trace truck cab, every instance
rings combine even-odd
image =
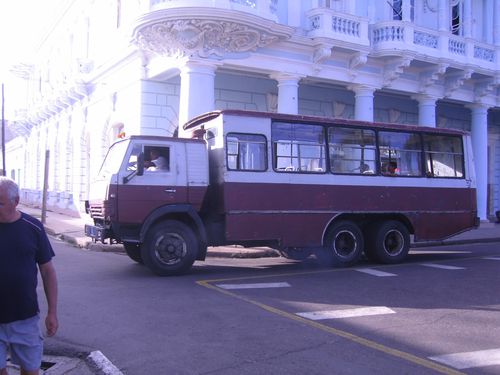
[[[197,140],[150,136],[134,136],[116,142],[110,147],[96,179],[91,185],[87,206],[94,223],[85,227],[85,233],[96,241],[123,244],[128,255],[137,262],[145,263],[157,273],[173,274],[182,272],[190,268],[195,259],[204,259],[206,254],[206,238],[199,212],[204,200],[208,184],[208,159],[205,141]]]

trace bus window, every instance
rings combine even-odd
[[[379,135],[380,166],[382,174],[387,175],[414,176],[422,176],[421,157],[421,146],[420,135],[416,133],[381,131]]]
[[[273,159],[273,166],[276,171],[285,172],[298,172],[321,173],[325,173],[325,140],[323,127],[318,125],[294,124],[274,122],[272,125]]]
[[[227,145],[226,149],[227,155],[227,168],[230,170],[240,170],[263,171],[267,170],[267,144],[265,136],[261,135],[231,133],[227,135]]]
[[[357,129],[337,127],[331,127],[329,130],[329,149],[331,172],[336,173],[359,174],[375,174],[375,159],[376,155],[375,132],[371,130]]]
[[[432,135],[424,134],[424,141],[426,168],[426,173],[428,177],[442,177],[463,178],[464,159],[463,148],[461,138],[457,137],[442,135]]]

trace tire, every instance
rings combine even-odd
[[[304,260],[308,258],[311,254],[311,250],[306,248],[305,248],[288,247],[283,249],[279,250],[280,255],[285,258],[287,259],[296,260]]]
[[[410,235],[408,230],[405,225],[398,221],[394,220],[390,220],[373,225],[369,230],[367,236],[367,248],[365,252],[369,259],[378,262],[386,264],[393,264],[402,262],[407,257],[410,246]]]
[[[350,266],[358,262],[362,254],[364,245],[364,240],[363,235],[358,225],[350,221],[340,221],[331,227],[326,237],[324,247],[318,250],[317,257],[320,262],[324,262],[332,266]]]
[[[178,221],[168,220],[170,221],[161,222],[151,227],[146,236],[141,252],[144,263],[151,271],[160,276],[166,276],[183,274],[190,270],[197,256],[198,250],[198,244],[197,239],[192,229],[184,223]]]
[[[126,253],[129,257],[131,259],[136,262],[140,264],[143,264],[143,262],[141,254],[141,247],[139,244],[135,243],[128,242],[124,242],[123,245]]]

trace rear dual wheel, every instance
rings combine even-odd
[[[330,228],[326,237],[324,247],[318,250],[316,254],[319,261],[332,266],[349,266],[355,264],[360,258],[363,251],[364,243],[364,237],[358,225],[351,221],[345,220],[335,224]]]
[[[410,235],[408,230],[405,225],[398,221],[394,220],[390,220],[374,224],[369,227],[365,237],[365,245],[366,243],[365,253],[370,260],[386,264],[393,264],[402,262],[407,257],[410,246]]]

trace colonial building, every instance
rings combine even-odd
[[[8,144],[7,174],[15,177],[22,187],[24,200],[37,204],[41,201],[46,150],[50,156],[48,166],[49,208],[76,214],[82,211],[89,185],[96,174],[108,146],[120,135],[142,134],[171,135],[182,132],[178,125],[205,111],[230,108],[281,112],[464,129],[472,133],[477,179],[478,216],[485,221],[500,208],[500,0],[147,0],[75,0],[67,3],[54,15],[47,33],[41,37],[35,60],[21,69],[28,89],[27,104],[13,128],[20,135]]]

